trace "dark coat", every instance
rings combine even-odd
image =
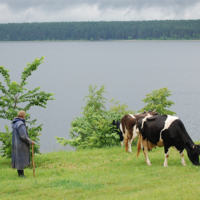
[[[32,142],[33,141],[29,138],[27,130],[25,124],[25,120],[21,118],[15,118],[12,122],[13,133],[12,138],[12,168],[15,168],[19,170],[23,170],[23,168],[29,165],[30,165],[30,148],[29,146]]]
[[[121,128],[121,121],[116,121],[114,119],[112,124],[115,125],[116,128],[119,136],[120,138],[121,143],[124,139],[123,134]]]

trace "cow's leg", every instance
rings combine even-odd
[[[145,161],[149,167],[151,164],[151,163],[148,157],[148,143],[146,138],[145,141],[144,139],[142,143],[143,145],[143,149],[145,157]]]
[[[125,146],[125,150],[128,151],[128,132],[126,128],[125,128],[124,141]]]
[[[124,137],[123,131],[122,124],[121,122],[119,128],[120,129],[119,136],[120,136],[121,146],[123,149]]]
[[[128,138],[126,137],[124,137],[125,146],[125,150],[128,151]]]
[[[131,146],[133,139],[133,128],[130,128],[130,126],[127,132],[128,132],[128,150],[131,154],[132,152]]]
[[[132,139],[130,140],[128,140],[128,150],[131,154],[132,152],[131,146],[132,142]]]
[[[125,147],[125,150],[128,151],[128,144],[127,131],[125,127],[125,120],[124,116],[121,120],[120,129],[122,131],[123,139]]]
[[[122,149],[123,147],[124,141],[122,139],[121,144]]]
[[[181,146],[179,141],[179,143],[177,142],[175,146],[175,148],[178,152],[179,151],[181,158],[181,163],[184,167],[186,164],[186,163],[183,156],[184,156],[183,151],[184,150]]]
[[[132,152],[132,151],[131,147],[133,134],[132,133],[132,128],[127,131],[128,139],[128,150],[131,154]]]
[[[183,151],[184,150],[180,151],[181,161],[181,163],[184,167],[186,164],[186,163],[184,159],[184,156]]]
[[[165,160],[163,166],[166,167],[168,166],[168,162],[167,159],[169,156],[169,147],[164,146],[166,147],[164,147],[165,151]]]

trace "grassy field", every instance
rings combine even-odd
[[[196,166],[192,166],[185,153],[186,166],[182,166],[180,157],[178,152],[171,148],[168,163],[169,167],[163,167],[164,157],[164,148],[153,149],[149,154],[149,158],[153,166],[147,166],[145,162],[142,151],[137,159],[136,154],[136,147],[133,147],[133,154],[128,153],[120,147],[112,147],[112,148],[81,150],[74,152],[70,152],[64,151],[48,153],[35,156],[36,172],[36,177],[34,180],[31,166],[25,169],[26,178],[18,178],[16,169],[11,169],[11,164],[10,160],[4,158],[0,158],[0,200],[19,199],[66,199],[70,200],[81,199],[101,199],[105,200],[120,199],[160,199],[164,200],[175,199],[200,199],[200,167]]]

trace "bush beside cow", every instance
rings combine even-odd
[[[182,165],[186,165],[185,161],[183,157],[183,150],[186,149],[188,157],[193,164],[194,165],[199,165],[200,146],[199,145],[195,145],[194,143],[188,134],[182,122],[178,117],[167,115],[159,115],[155,116],[148,116],[140,118],[137,122],[137,127],[139,130],[140,134],[137,147],[138,151],[137,155],[139,155],[140,149],[143,148],[145,159],[147,165],[151,165],[151,163],[148,157],[148,146],[151,145],[151,147],[160,146],[158,147],[164,146],[165,156],[164,167],[168,166],[167,158],[169,157],[169,149],[172,145],[173,146],[179,151],[181,157],[181,161]]]

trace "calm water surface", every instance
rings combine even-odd
[[[83,98],[88,92],[88,86],[97,84],[98,86],[105,85],[108,93],[106,96],[110,100],[113,96],[122,103],[126,102],[129,108],[136,111],[144,107],[144,103],[140,100],[145,99],[145,95],[153,90],[164,87],[168,87],[172,92],[171,100],[176,103],[170,110],[176,111],[177,115],[185,124],[186,128],[193,140],[200,140],[200,129],[199,125],[200,113],[200,58],[199,54],[200,50],[200,41],[133,41],[126,42],[118,41],[112,41],[108,42],[0,42],[0,64],[10,70],[11,80],[19,82],[23,68],[37,57],[45,56],[45,61],[31,77],[29,77],[27,88],[31,89],[40,86],[42,90],[55,93],[56,100],[49,101],[46,109],[36,107],[31,110],[32,118],[38,118],[38,124],[43,124],[43,131],[40,138],[41,142],[41,152],[47,152],[64,148],[56,143],[55,136],[64,137],[70,139],[69,134],[70,124],[73,118],[81,115],[81,109],[84,105]],[[5,124],[11,125],[6,121],[0,118],[0,131],[4,131]],[[3,78],[0,76],[0,81],[3,82]],[[70,147],[66,147],[63,149],[70,149]]]

